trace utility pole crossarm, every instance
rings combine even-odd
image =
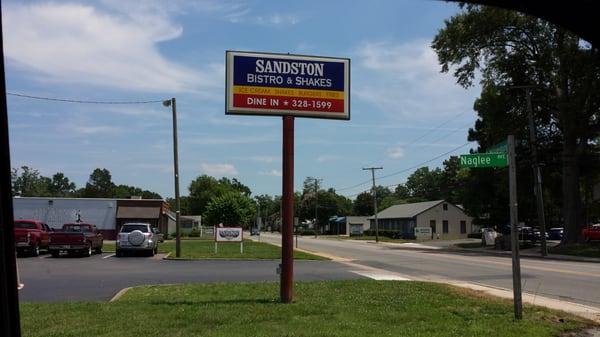
[[[372,179],[372,191],[374,206],[375,231],[376,241],[378,244],[379,240],[379,232],[378,219],[377,215],[378,211],[377,206],[376,185],[375,180],[375,170],[380,170],[384,168],[382,167],[365,167],[367,168],[363,168],[363,170],[369,170],[371,171]]]

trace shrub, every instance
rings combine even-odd
[[[193,228],[189,234],[189,237],[200,237],[200,232],[197,228]]]

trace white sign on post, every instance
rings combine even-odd
[[[215,255],[217,252],[217,247],[218,242],[229,242],[240,243],[240,253],[244,254],[243,253],[243,231],[242,227],[215,227]]]
[[[416,239],[430,239],[432,234],[432,231],[431,227],[415,227],[414,230],[414,232]]]

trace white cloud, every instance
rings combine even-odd
[[[200,145],[225,145],[244,144],[257,143],[272,142],[276,140],[276,137],[267,134],[267,135],[250,136],[230,137],[232,136],[225,137],[221,136],[199,137],[192,139],[187,140],[185,142]]]
[[[394,159],[398,159],[404,157],[405,152],[403,148],[398,146],[399,147],[388,148],[387,151],[387,156],[390,158]]]
[[[356,49],[355,76],[353,80],[353,94],[360,99],[376,106],[394,119],[402,119],[405,123],[407,118],[417,119],[422,121],[428,119],[435,122],[437,118],[472,110],[472,103],[477,94],[477,90],[473,89],[467,90],[457,85],[454,78],[451,74],[441,73],[436,53],[430,46],[430,40],[415,40],[407,43],[396,43],[388,41],[367,42],[362,44]]]
[[[296,15],[290,14],[282,14],[276,13],[267,17],[259,16],[255,18],[256,24],[280,26],[284,25],[294,25],[300,22],[300,19]]]
[[[280,162],[282,157],[278,156],[277,156],[255,155],[257,156],[241,157],[235,157],[235,159],[246,160],[263,163],[267,163]]]
[[[238,172],[234,165],[230,164],[215,164],[203,163],[199,166],[201,166],[201,172],[211,175],[222,176],[233,176],[238,174]]]
[[[197,71],[168,60],[158,50],[157,43],[179,38],[183,30],[181,26],[172,22],[168,16],[155,11],[145,10],[122,13],[107,11],[89,5],[69,3],[11,3],[3,7],[5,54],[8,60],[17,66],[32,73],[39,81],[96,85],[122,89],[152,92],[170,92],[193,91],[214,86],[213,81],[215,77],[221,78],[222,66],[211,65],[201,71]]]
[[[259,174],[262,175],[277,177],[282,177],[282,171],[274,169],[273,169],[269,171],[260,171]]]
[[[335,161],[341,158],[340,156],[336,155],[328,155],[324,154],[326,155],[319,155],[316,160],[320,163],[327,162]]]
[[[73,126],[68,128],[69,130],[81,135],[104,134],[113,134],[119,132],[121,129],[118,127],[107,125],[100,125],[88,126],[82,125]]]

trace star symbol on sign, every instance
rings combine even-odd
[[[288,105],[288,101],[287,100],[282,103],[286,106]]]

